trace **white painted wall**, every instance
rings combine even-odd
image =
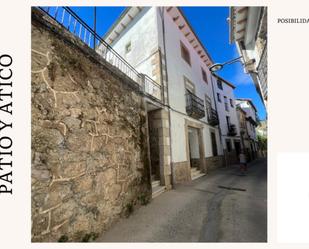
[[[251,106],[250,102],[246,101],[241,101],[237,100],[237,104],[246,112],[246,116],[249,117],[251,117],[255,122],[256,120],[256,113],[255,109]],[[247,128],[249,137],[255,140],[257,140],[256,135],[256,131],[254,126],[248,121],[245,123],[247,124]]]
[[[195,85],[195,94],[205,102],[205,93],[211,98],[213,108],[215,108],[210,78],[210,73],[204,62],[200,58],[192,46],[187,40],[169,15],[165,15],[164,19],[165,23],[166,49],[166,54],[168,74],[169,96],[170,106],[175,110],[183,114],[172,112],[171,137],[172,135],[172,157],[174,162],[187,161],[185,147],[177,145],[177,141],[185,141],[185,132],[179,132],[179,128],[184,127],[184,119],[186,118],[195,122],[200,122],[185,115],[186,113],[185,90],[185,83],[184,76]],[[207,120],[206,116],[200,121],[203,121],[203,133],[205,154],[206,158],[212,156],[211,139],[209,129],[213,128],[206,124]],[[181,52],[180,41],[186,46],[190,53],[191,61],[191,67],[181,56]],[[222,154],[222,150],[218,134],[218,129],[214,129],[217,136],[217,142],[218,154]],[[206,84],[202,77],[201,66],[208,75],[208,84]],[[161,25],[161,17],[158,11],[158,24]],[[163,46],[162,35],[159,44]],[[157,30],[162,34],[162,28],[161,27]]]
[[[223,146],[225,150],[226,146],[225,140],[226,138],[230,138],[231,140],[238,139],[239,141],[240,135],[240,130],[236,107],[236,102],[233,89],[232,87],[222,81],[223,90],[219,89],[217,85],[217,81],[216,77],[213,77],[213,81],[214,89],[216,97],[217,109],[220,122],[220,126],[222,135]],[[230,117],[230,123],[235,125],[237,130],[237,135],[233,137],[229,137],[227,136],[228,128],[226,119],[226,115]],[[225,110],[224,97],[225,96],[226,96],[228,101],[228,111]],[[217,99],[217,93],[219,93],[221,97],[221,101],[220,103]],[[230,99],[232,99],[233,103],[233,107],[231,107],[230,103]],[[234,148],[234,144],[235,143],[231,142],[232,146],[232,148]]]
[[[201,158],[200,157],[199,148],[198,134],[198,130],[194,128],[189,128],[188,130],[189,148],[190,158],[197,159]]]
[[[151,64],[151,59],[152,51],[158,47],[158,29],[156,17],[157,13],[156,7],[144,7],[140,13],[136,16],[135,16],[133,20],[114,42],[111,45],[113,48],[115,50],[124,58],[139,72],[146,74],[150,77],[152,77],[152,73],[153,67]],[[126,53],[125,48],[130,41],[131,43],[131,52]]]
[[[216,134],[218,154],[221,155],[223,152],[220,142],[218,128],[214,128],[206,124],[207,120],[206,116],[200,121],[188,117],[186,113],[185,90],[184,76],[190,80],[195,86],[195,94],[205,101],[205,93],[211,98],[213,108],[215,108],[209,71],[205,64],[175,24],[169,15],[165,13],[164,17],[166,40],[166,51],[169,91],[169,98],[171,109],[171,121],[170,125],[171,131],[171,136],[172,158],[173,162],[180,162],[189,160],[186,153],[186,148],[185,119],[204,124],[203,133],[205,154],[206,158],[212,156],[211,139],[209,129],[214,130]],[[153,50],[159,47],[164,52],[162,22],[159,7],[144,7],[142,11],[138,14],[124,32],[113,42],[112,47],[141,73],[151,76],[153,68],[150,63]],[[181,58],[180,41],[182,41],[189,50],[191,57],[191,67]],[[202,77],[201,66],[208,75],[208,84],[205,83]],[[125,46],[131,41],[132,50],[129,54],[125,54]]]

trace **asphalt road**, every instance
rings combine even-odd
[[[240,176],[238,167],[232,167],[215,171],[188,184],[184,185],[177,185],[175,189],[165,192],[156,198],[149,204],[138,209],[128,218],[122,219],[117,223],[107,232],[97,239],[98,242],[267,242],[267,164],[265,159],[259,159],[249,165],[248,171],[246,176]]]

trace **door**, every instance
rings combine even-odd
[[[189,147],[189,151],[190,163],[191,167],[194,167],[199,168],[200,155],[199,148],[199,142],[198,133],[198,129],[189,127],[188,130]]]
[[[239,161],[239,157],[241,150],[241,146],[240,141],[234,141],[234,145],[236,153],[238,159]]]

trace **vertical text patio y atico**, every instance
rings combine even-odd
[[[12,126],[12,78],[13,72],[10,67],[11,67],[13,61],[11,55],[4,54],[0,56],[0,194],[12,194],[12,148],[13,142],[12,138],[8,135]]]

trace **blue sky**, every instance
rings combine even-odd
[[[229,28],[227,19],[229,14],[229,10],[228,7],[181,7],[186,17],[215,62],[224,62],[230,60],[239,56],[237,52],[235,44],[229,44]],[[235,93],[236,98],[251,98],[257,109],[260,119],[265,119],[266,114],[265,109],[261,100],[250,77],[242,71],[243,69],[240,63],[234,63],[223,68],[218,74],[235,85],[236,86]],[[97,7],[97,33],[102,37],[109,28],[119,16],[124,9],[124,7]],[[71,7],[90,27],[93,27],[93,7]]]

